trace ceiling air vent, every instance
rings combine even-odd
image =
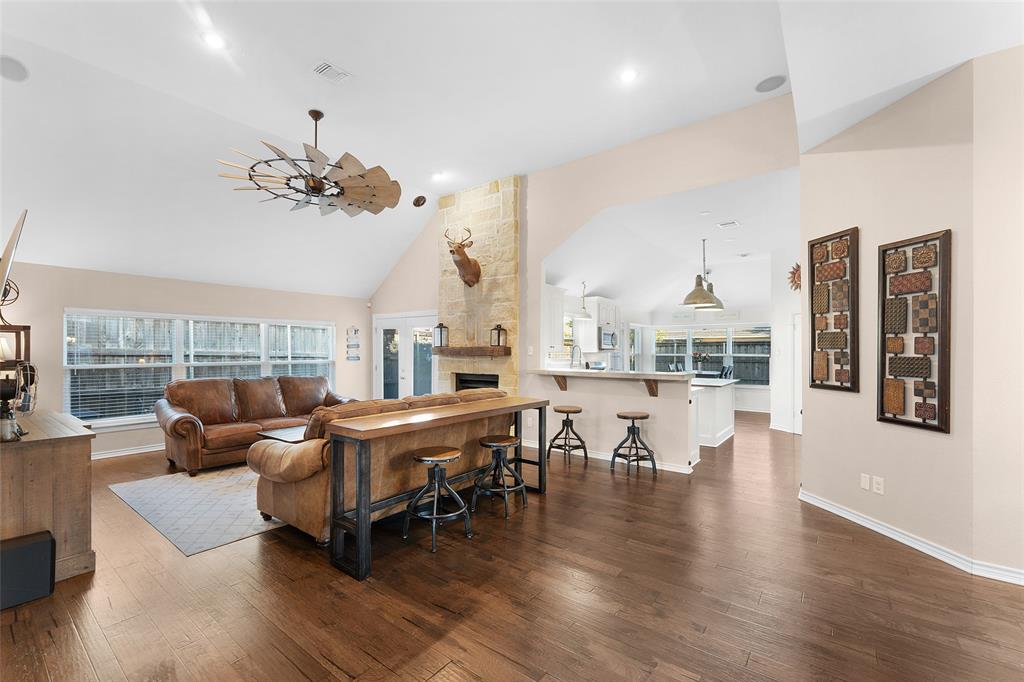
[[[740,226],[739,222],[734,220],[730,220],[717,223],[717,227],[723,229],[732,229],[736,228]]]
[[[323,61],[314,67],[314,73],[333,83],[337,83],[352,75],[340,69],[327,61]]]

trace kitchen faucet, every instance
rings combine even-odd
[[[582,366],[582,348],[578,345],[573,345],[571,349],[570,362],[570,368],[576,367],[576,351],[579,351],[579,366]]]

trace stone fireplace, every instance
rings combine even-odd
[[[519,303],[520,179],[515,175],[439,198],[440,227],[438,238],[438,256],[440,260],[440,274],[438,302],[438,319],[449,327],[449,343],[451,347],[489,346],[491,329],[498,323],[507,331],[511,355],[492,357],[466,357],[438,356],[438,391],[455,391],[455,374],[497,375],[499,387],[514,395],[518,393],[519,370],[518,365]],[[464,228],[471,230],[473,244],[466,252],[481,265],[481,279],[475,286],[469,287],[460,279],[443,235],[446,229],[456,240],[464,236]]]

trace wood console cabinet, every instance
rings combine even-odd
[[[55,577],[57,581],[95,570],[95,554],[91,546],[91,441],[96,435],[79,420],[71,415],[37,410],[33,415],[17,417],[19,425],[28,432],[20,441],[0,444],[0,540],[45,530],[50,530],[56,540],[56,566]]]

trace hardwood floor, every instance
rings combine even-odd
[[[309,538],[287,527],[187,558],[108,490],[107,484],[167,473],[160,453],[94,462],[93,506],[97,572],[59,583],[54,597],[3,612],[2,673],[3,680],[240,680],[404,679],[431,680],[997,680],[1024,680],[1024,589],[968,575],[870,531],[798,501],[798,439],[768,430],[763,417],[742,415],[733,446],[706,451],[695,475],[610,475],[606,462],[553,457],[547,497],[531,496],[529,507],[505,521],[498,505],[483,503],[474,518],[475,538],[468,542],[454,524],[440,533],[438,555],[429,553],[429,528],[415,523],[412,543],[402,544],[399,525],[385,524],[375,530],[374,577],[361,584],[331,568]]]

